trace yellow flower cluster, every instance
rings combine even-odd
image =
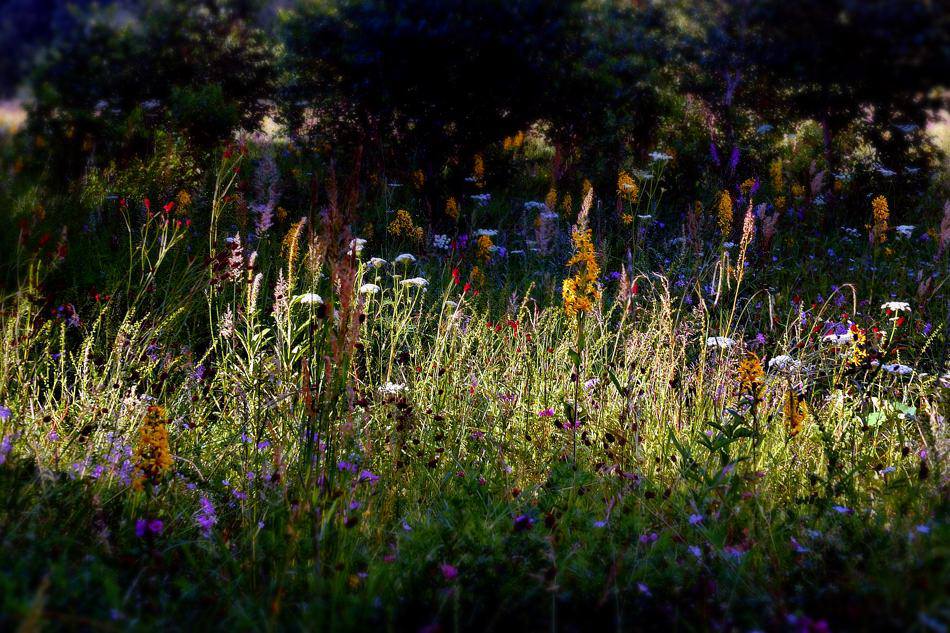
[[[405,209],[399,209],[396,213],[396,217],[391,221],[388,227],[388,232],[393,236],[399,238],[403,238],[420,241],[424,238],[423,229],[415,225],[411,216]]]
[[[740,190],[744,195],[748,195],[751,191],[755,184],[755,178],[749,178],[740,184]]]
[[[784,187],[784,177],[782,167],[782,163],[780,159],[775,159],[770,165],[770,175],[773,188],[777,191],[781,191]]]
[[[794,389],[789,389],[783,407],[783,412],[788,433],[793,437],[800,433],[804,422],[808,415],[808,408],[807,404]]]
[[[620,217],[621,221],[623,225],[628,226],[633,223],[633,214],[627,213],[622,213]]]
[[[764,373],[761,360],[758,356],[750,352],[745,357],[740,363],[737,372],[741,392],[751,394],[755,399],[760,397],[764,381]]]
[[[493,253],[492,249],[494,245],[490,236],[482,234],[478,238],[476,244],[476,254],[479,259],[484,262],[488,262],[491,258]]]
[[[512,137],[505,137],[503,144],[504,151],[513,151],[521,148],[524,143],[525,137],[525,133],[520,131]]]
[[[561,202],[561,207],[563,212],[565,216],[570,217],[573,213],[573,199],[572,195],[568,193],[563,198]]]
[[[805,190],[804,186],[798,183],[792,184],[791,192],[795,198],[802,198],[805,194]]]
[[[480,270],[478,266],[474,266],[470,274],[470,281],[473,287],[478,288],[484,285],[485,278],[484,273]]]
[[[719,228],[724,238],[728,238],[732,231],[733,219],[733,202],[731,196],[727,190],[723,190],[720,195],[717,205],[718,219]]]
[[[873,224],[871,228],[871,241],[875,244],[883,244],[886,240],[886,233],[888,228],[889,212],[889,207],[887,199],[883,195],[879,195],[872,200],[872,204]]]
[[[853,337],[853,343],[851,352],[847,360],[847,365],[852,366],[860,366],[868,356],[868,344],[866,331],[857,325],[853,325],[851,330]]]
[[[445,215],[454,221],[457,221],[459,218],[460,213],[458,203],[455,197],[449,197],[446,203],[445,210]]]
[[[424,186],[426,181],[425,174],[421,169],[416,169],[412,174],[412,181],[415,188],[421,190]]]
[[[574,275],[564,280],[562,288],[562,296],[566,314],[570,317],[591,312],[595,302],[599,301],[601,293],[597,280],[601,270],[596,260],[594,249],[591,239],[591,230],[586,228],[574,227],[572,234],[572,240],[574,247],[574,254],[567,264],[568,269],[574,267]]]
[[[172,459],[168,440],[166,412],[164,407],[152,405],[148,408],[139,431],[138,443],[134,452],[135,466],[133,477],[133,489],[138,490],[143,490],[145,483],[156,484],[160,482],[162,475],[172,467]]]
[[[553,211],[557,208],[558,194],[556,189],[552,186],[547,194],[545,198],[545,204],[549,210]]]
[[[617,191],[620,198],[630,203],[636,203],[639,193],[639,187],[630,174],[623,170],[618,174],[617,185]]]
[[[474,177],[476,186],[481,189],[485,184],[485,165],[483,156],[480,154],[475,154],[474,159],[473,175]]]
[[[589,193],[593,190],[593,185],[589,179],[585,178],[582,183],[582,194],[585,199]]]

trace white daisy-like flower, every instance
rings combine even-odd
[[[416,277],[403,280],[399,283],[404,286],[411,286],[419,288],[426,288],[429,282],[425,279],[421,277]]]
[[[851,342],[854,338],[853,333],[849,331],[842,334],[834,334],[834,333],[825,335],[822,339],[825,342],[836,344],[842,344]]]
[[[716,336],[706,338],[706,346],[710,348],[715,347],[721,349],[729,349],[735,345],[735,340],[727,337]]]
[[[380,392],[387,395],[395,395],[400,393],[405,390],[406,386],[400,383],[387,382],[379,387]]]
[[[359,294],[375,294],[381,291],[379,286],[375,284],[369,283],[364,283],[359,289]]]
[[[649,155],[653,161],[664,162],[671,160],[672,156],[663,152],[657,151],[653,151]]]
[[[498,231],[494,229],[478,229],[473,234],[476,238],[483,236],[493,237],[497,235]]]
[[[413,263],[417,261],[414,255],[408,253],[404,253],[399,255],[395,258],[394,263],[398,264],[409,263]]]
[[[887,372],[893,374],[902,375],[906,375],[911,374],[914,370],[910,367],[902,364],[896,363],[886,364],[882,365],[882,369]]]
[[[367,240],[362,238],[353,238],[350,243],[350,250],[357,254],[361,253],[367,242]]]
[[[789,355],[779,355],[769,360],[768,367],[770,370],[774,369],[778,371],[794,371],[800,368],[801,362],[796,360]]]
[[[320,295],[315,293],[308,293],[297,296],[296,298],[298,302],[304,304],[323,305],[324,301]]]
[[[906,238],[911,238],[914,231],[916,227],[913,225],[899,225],[895,227],[895,231],[903,237]]]
[[[374,268],[378,269],[383,267],[389,263],[386,260],[378,257],[374,257],[369,260],[368,265]]]
[[[900,312],[910,312],[911,310],[909,303],[905,302],[895,301],[885,302],[881,307],[881,310],[886,311],[890,311],[895,313]]]

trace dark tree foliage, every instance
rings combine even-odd
[[[29,72],[36,54],[54,38],[55,34],[73,23],[78,12],[88,9],[94,0],[0,0],[0,98],[12,96]]]
[[[149,149],[157,131],[166,129],[186,136],[194,149],[207,149],[228,138],[235,129],[255,129],[268,110],[275,86],[272,46],[261,31],[243,19],[244,3],[234,6],[225,0],[207,0],[196,4],[167,1],[149,3],[137,14],[121,12],[113,7],[76,20],[46,50],[31,79],[34,100],[30,107],[29,128],[42,145],[53,149],[48,157],[56,173],[74,173],[91,159],[97,162],[122,161]]]
[[[578,0],[551,2],[544,0],[341,0],[337,2],[304,1],[286,24],[287,73],[286,118],[293,130],[336,143],[368,145],[382,150],[381,159],[405,160],[434,174],[450,160],[469,160],[476,150],[541,118],[554,69],[559,68],[576,28]]]
[[[580,166],[593,178],[599,174],[612,179],[625,157],[633,156],[640,160],[655,147],[657,132],[668,109],[675,78],[674,51],[666,37],[670,30],[665,11],[650,3],[613,2],[609,1],[585,4],[585,14],[575,37],[568,41],[560,64],[548,80],[545,91],[544,118],[551,123],[550,134],[568,161]]]
[[[728,123],[723,106],[745,107],[778,120],[797,121],[813,118],[825,129],[826,160],[832,168],[838,159],[833,152],[834,137],[854,123],[860,121],[877,149],[887,152],[902,135],[892,134],[894,125],[923,127],[927,116],[946,99],[933,89],[950,78],[950,13],[945,2],[927,0],[747,0],[736,2],[705,0],[694,5],[699,36],[683,38],[699,71],[690,75],[717,114]]]

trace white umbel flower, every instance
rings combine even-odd
[[[895,301],[890,301],[882,304],[881,309],[885,311],[898,312],[910,312],[911,310],[909,303],[905,302]]]
[[[416,262],[416,259],[414,255],[408,253],[404,253],[397,256],[394,261],[397,264],[403,264],[403,263],[407,264]]]
[[[727,337],[716,336],[706,338],[706,346],[710,348],[715,347],[721,349],[729,349],[735,345],[735,340]]]
[[[315,293],[307,293],[302,295],[297,296],[296,299],[299,303],[306,304],[323,305],[324,301],[320,295]]]
[[[399,282],[404,286],[411,286],[419,288],[426,288],[429,282],[425,279],[421,277],[416,277],[412,278],[406,279]]]
[[[360,286],[359,291],[360,294],[375,294],[381,291],[379,286],[375,284],[369,283],[365,283]]]
[[[788,355],[779,355],[769,360],[768,367],[770,370],[774,369],[778,371],[794,371],[801,367],[801,362],[794,359]]]

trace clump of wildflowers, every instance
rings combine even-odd
[[[723,190],[720,194],[717,205],[718,223],[723,238],[728,238],[732,231],[733,219],[733,202],[731,196],[728,191]]]
[[[639,188],[637,184],[628,172],[622,170],[618,175],[617,184],[617,188],[618,196],[623,200],[629,203],[636,203],[639,195]]]
[[[886,232],[888,228],[889,210],[888,202],[885,196],[879,195],[872,200],[872,224],[870,227],[870,240],[872,245],[885,243],[886,239]]]
[[[592,200],[592,195],[588,194],[585,199],[578,223],[572,230],[572,240],[574,248],[574,254],[567,263],[567,267],[574,270],[574,274],[563,281],[562,292],[565,312],[570,317],[591,312],[595,302],[599,301],[601,293],[597,280],[601,270],[597,262],[593,245],[591,239],[591,230],[586,226],[587,216]]]
[[[457,222],[460,213],[458,203],[455,197],[451,197],[446,201],[445,212],[446,216],[452,220]]]
[[[139,431],[139,437],[135,452],[135,467],[133,479],[133,488],[141,491],[146,483],[159,484],[163,475],[172,467],[172,459],[168,439],[166,412],[164,407],[153,405],[148,408]]]
[[[416,241],[421,241],[423,237],[423,228],[416,226],[410,214],[405,209],[398,209],[395,217],[388,227],[388,231],[393,237],[409,239]]]

